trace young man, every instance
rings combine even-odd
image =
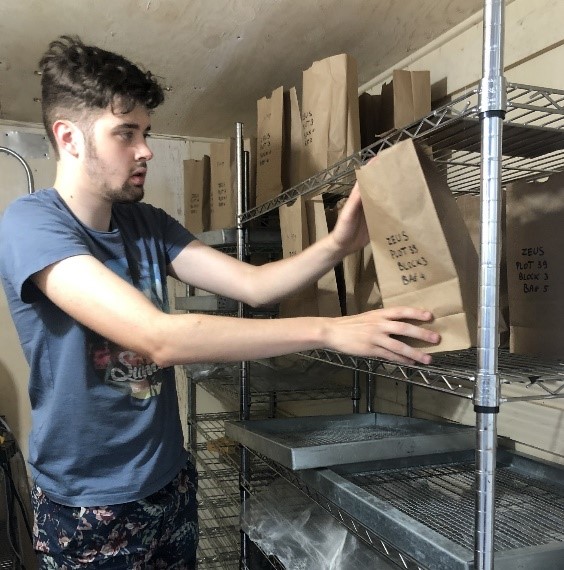
[[[397,339],[399,335],[436,343],[438,335],[411,323],[433,318],[426,310],[402,307],[380,310],[343,318],[244,319],[168,312],[166,276],[171,275],[188,284],[256,306],[270,304],[316,281],[349,253],[367,245],[368,235],[358,191],[354,189],[332,233],[299,255],[259,267],[250,266],[202,244],[165,212],[142,203],[148,161],[154,156],[145,141],[150,129],[150,112],[163,101],[163,91],[155,80],[123,57],[82,43],[78,38],[64,36],[51,43],[40,62],[44,124],[58,159],[55,186],[15,200],[5,211],[0,230],[0,272],[18,334],[30,368],[29,392],[33,408],[29,460],[34,481],[33,493],[35,545],[42,568],[194,568],[197,541],[196,476],[183,445],[173,371],[174,364],[249,360],[322,347],[362,356],[390,358],[404,363],[430,362],[430,357]]]

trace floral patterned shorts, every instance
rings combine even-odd
[[[98,567],[109,570],[142,569],[193,570],[196,566],[196,550],[198,539],[197,506],[196,499],[197,475],[193,464],[189,464],[164,488],[144,499],[129,503],[95,507],[69,507],[51,501],[37,485],[32,488],[32,502],[34,513],[34,547],[38,555],[40,570],[66,570]]]

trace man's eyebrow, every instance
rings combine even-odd
[[[116,131],[122,129],[128,129],[139,130],[141,126],[137,123],[122,123],[116,126],[115,126],[113,130]],[[148,125],[144,130],[144,132],[149,132],[151,128],[151,125]]]

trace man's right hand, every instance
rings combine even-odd
[[[396,337],[408,337],[433,344],[437,344],[440,340],[440,335],[421,326],[407,321],[419,321],[423,323],[433,321],[433,315],[429,311],[408,307],[399,306],[370,311],[356,315],[328,319],[327,343],[329,348],[345,353],[374,358],[381,358],[405,364],[412,364],[416,363],[429,364],[431,360],[431,356],[419,349],[410,346]]]

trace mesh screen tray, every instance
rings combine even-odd
[[[402,552],[409,554],[424,568],[432,570],[472,570],[474,566],[475,465],[472,454],[466,451],[425,457],[415,457],[336,467],[331,469],[305,471],[299,475],[307,484],[378,536]],[[564,469],[535,461],[500,448],[496,473],[494,564],[496,570],[564,570]]]
[[[358,462],[433,453],[435,452],[473,449],[475,442],[475,429],[470,427],[391,415],[366,413],[356,414],[247,421],[229,421],[225,423],[226,435],[253,450],[293,470],[332,466]]]

